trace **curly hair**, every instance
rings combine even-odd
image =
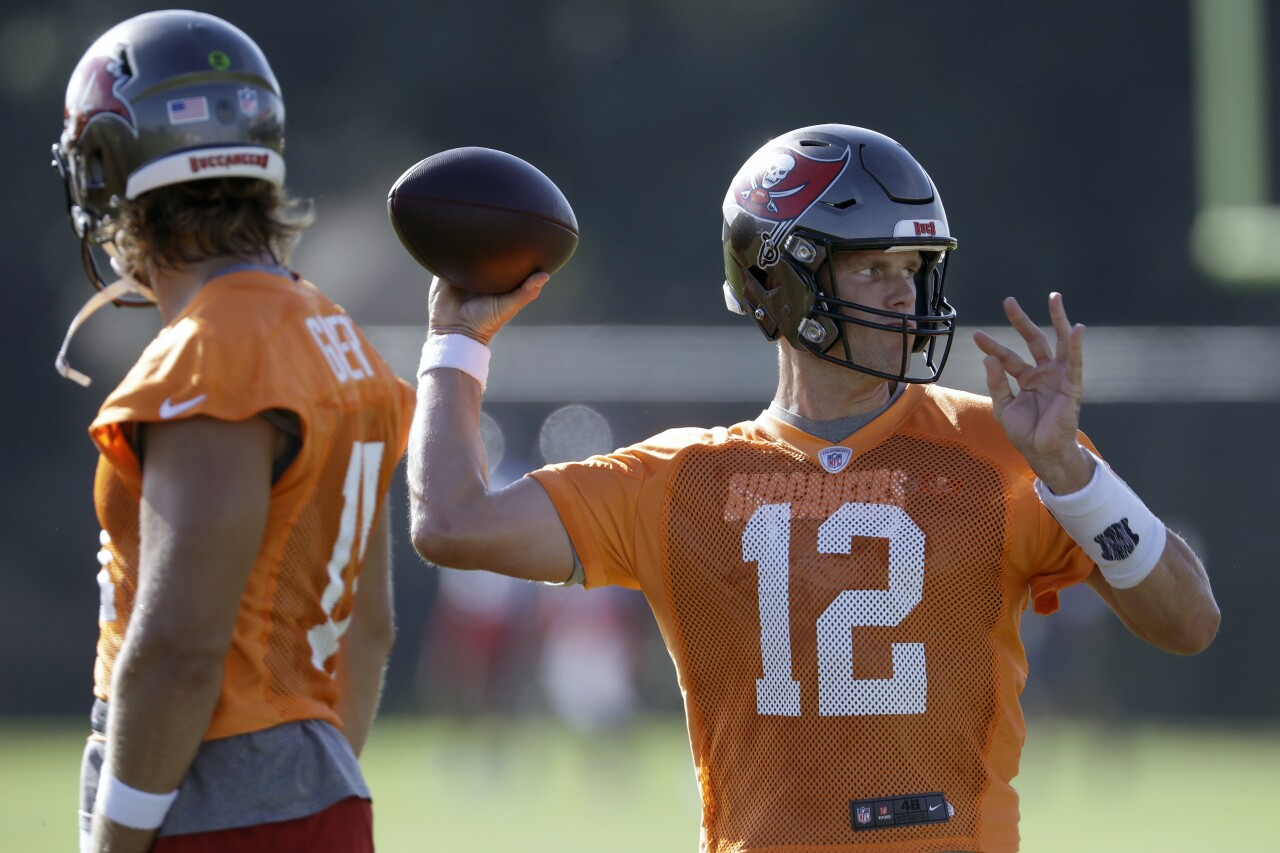
[[[252,256],[267,252],[280,264],[287,264],[292,250],[303,231],[313,223],[314,213],[311,201],[291,198],[283,189],[263,180],[244,178],[219,178],[175,184],[150,191],[129,202],[121,200],[109,234],[122,263],[144,282],[152,269],[170,269],[220,256]]]

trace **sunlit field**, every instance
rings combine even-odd
[[[535,721],[462,724],[429,718],[393,718],[378,722],[363,763],[375,797],[375,827],[380,851],[608,851],[614,853],[697,850],[698,808],[682,723],[664,718],[593,738],[575,734],[554,723]],[[1170,728],[1143,726],[1120,732],[1086,724],[1034,721],[1017,786],[1023,797],[1023,850],[1030,853],[1078,851],[1127,853],[1226,850],[1243,853],[1280,850],[1280,824],[1270,806],[1280,795],[1280,729]],[[0,721],[0,849],[7,851],[71,851],[75,849],[75,792],[83,725],[77,721],[54,723]]]

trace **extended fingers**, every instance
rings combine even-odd
[[[1057,358],[1067,358],[1069,350],[1071,327],[1066,314],[1062,294],[1053,291],[1049,296],[1048,304],[1050,316],[1057,340],[1056,352]]]
[[[1062,294],[1054,292],[1049,296],[1049,311],[1057,339],[1057,358],[1066,362],[1068,373],[1068,381],[1077,388],[1082,387],[1083,361],[1083,344],[1084,326],[1080,324],[1071,325],[1066,314]]]
[[[983,360],[986,382],[990,396],[992,400],[994,413],[998,420],[1001,416],[1006,406],[1014,399],[1015,395],[1009,382],[1006,370],[999,358],[989,354]]]
[[[1006,316],[1014,328],[1022,337],[1026,343],[1030,352],[1037,364],[1052,360],[1054,356],[1050,348],[1047,336],[1029,317],[1014,297],[1007,297],[1003,302],[1003,306]]]
[[[1069,337],[1067,362],[1068,366],[1068,381],[1078,394],[1082,394],[1083,388],[1083,340],[1086,326],[1078,324],[1070,329]]]
[[[984,331],[976,330],[973,335],[973,339],[980,350],[996,363],[1002,370],[1016,379],[1030,369],[1031,365],[1013,350],[997,341]]]

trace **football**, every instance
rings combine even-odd
[[[492,294],[510,292],[536,271],[555,273],[568,261],[578,245],[579,231],[575,215],[563,193],[545,174],[517,156],[484,147],[463,147],[444,151],[421,160],[403,173],[388,192],[388,214],[395,233],[409,254],[429,271],[471,292]]]

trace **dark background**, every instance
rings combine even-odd
[[[1060,3],[653,0],[625,2],[487,0],[450,4],[374,0],[361,4],[218,3],[203,7],[246,30],[269,55],[287,101],[289,186],[316,201],[319,220],[294,260],[366,326],[424,324],[426,279],[397,245],[385,218],[385,192],[404,169],[431,153],[465,144],[500,148],[532,161],[556,181],[573,203],[583,234],[578,253],[521,323],[730,325],[720,294],[719,201],[741,162],[768,138],[796,127],[831,121],[869,126],[906,144],[938,183],[959,245],[947,286],[966,326],[1002,323],[999,300],[1009,293],[1039,307],[1050,290],[1064,291],[1072,318],[1093,326],[1274,325],[1280,290],[1224,287],[1195,269],[1186,243],[1197,208],[1191,18],[1185,2],[1090,0]],[[0,625],[0,715],[81,714],[89,705],[97,598],[97,530],[90,497],[95,454],[84,430],[102,399],[158,326],[153,312],[103,310],[76,339],[71,361],[96,379],[87,391],[58,378],[51,363],[68,321],[88,294],[47,151],[60,132],[64,86],[79,56],[98,34],[149,4],[11,0],[0,15],[2,231],[5,489],[0,490],[0,562],[5,600]],[[1085,404],[1084,429],[1163,518],[1184,522],[1207,561],[1223,614],[1222,636],[1194,660],[1168,657],[1128,637],[1115,619],[1099,618],[1090,593],[1068,595],[1058,617],[1027,617],[1033,677],[1025,700],[1032,711],[1147,718],[1276,719],[1280,712],[1271,611],[1280,586],[1267,533],[1280,474],[1272,444],[1280,402],[1266,395],[1234,403]],[[397,712],[435,708],[418,659],[438,579],[408,548],[403,481],[394,488],[399,633],[384,706]],[[670,426],[732,422],[755,415],[766,399],[749,406],[604,406],[620,445]],[[519,456],[545,414],[563,401],[494,406]],[[660,649],[647,651],[655,677],[642,702],[658,710],[677,707],[669,663]],[[1270,138],[1278,138],[1276,92],[1268,92]],[[1278,14],[1266,19],[1266,44],[1276,45]]]

